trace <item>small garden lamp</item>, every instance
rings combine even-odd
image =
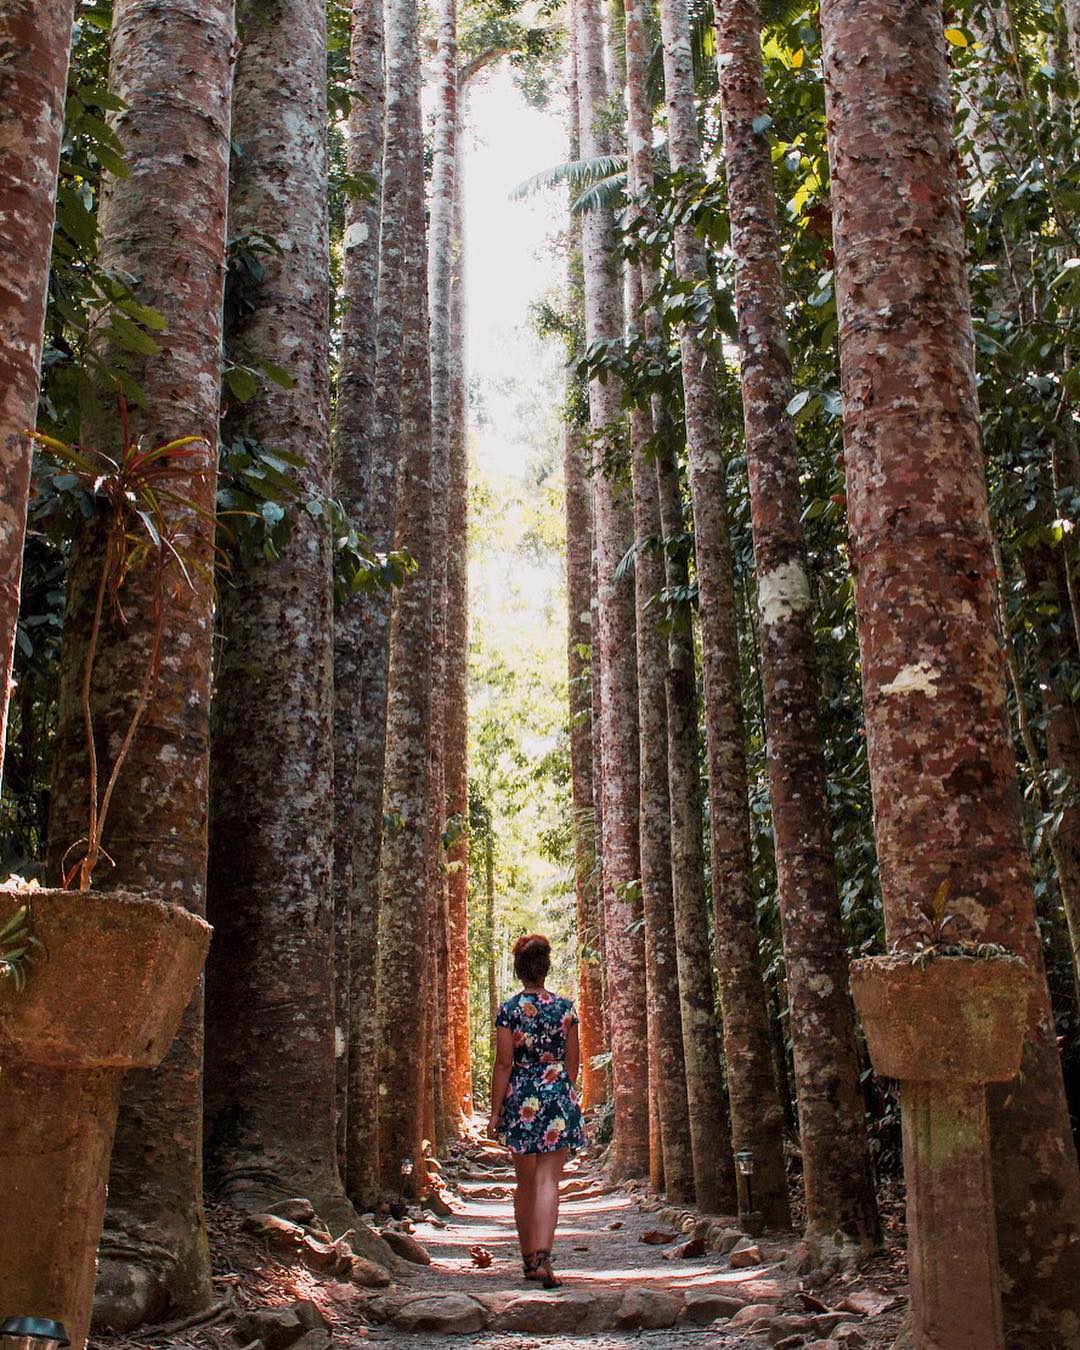
[[[750,1214],[753,1210],[752,1195],[752,1181],[754,1166],[754,1155],[752,1150],[748,1148],[738,1150],[735,1154],[735,1161],[737,1173],[738,1189],[741,1197],[745,1191],[745,1212]]]
[[[0,1345],[5,1350],[57,1350],[71,1344],[64,1326],[61,1322],[52,1319],[24,1316],[6,1318],[0,1325]]]

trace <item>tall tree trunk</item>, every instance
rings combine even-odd
[[[356,1216],[345,1197],[337,1166],[335,1112],[333,842],[333,736],[331,538],[325,520],[295,508],[290,539],[275,562],[256,551],[238,560],[222,592],[223,652],[215,703],[210,890],[210,912],[217,931],[208,971],[208,1154],[223,1192],[246,1209],[294,1195],[308,1196],[325,1222],[352,1227]],[[325,12],[317,0],[284,0],[270,12],[260,0],[240,0],[244,39],[236,69],[230,235],[265,234],[275,239],[282,254],[267,259],[252,309],[228,336],[228,352],[241,361],[252,353],[278,362],[296,382],[293,389],[264,386],[249,403],[230,408],[224,425],[230,441],[243,437],[300,457],[305,495],[324,501],[332,492],[329,435]]]
[[[453,357],[450,417],[447,590],[447,657],[445,747],[447,813],[452,825],[452,841],[448,851],[448,923],[450,975],[450,1016],[454,1039],[452,1101],[467,1120],[473,1111],[470,1024],[468,890],[469,885],[468,700],[468,490],[469,486],[465,332],[464,207],[464,140],[465,114],[463,94],[459,108],[458,147],[455,177],[455,234],[451,289],[451,339]]]
[[[436,1106],[439,1139],[459,1136],[462,1124],[461,1105],[454,1097],[458,1078],[449,938],[449,889],[441,841],[448,815],[446,799],[446,682],[448,670],[448,576],[451,442],[453,437],[454,363],[453,311],[454,233],[459,122],[457,0],[438,0],[436,9],[437,47],[435,61],[435,125],[430,203],[429,284],[432,426],[432,532],[433,570],[431,688],[431,823],[435,836],[432,854],[434,900],[443,946],[437,997],[438,1015],[434,1020],[441,1071]]]
[[[627,578],[616,579],[615,572],[634,535],[627,484],[602,471],[607,452],[617,445],[622,414],[618,380],[593,381],[589,390],[591,424],[598,437],[594,450],[594,522],[599,620],[605,936],[615,1110],[612,1169],[617,1178],[646,1174],[648,1169],[648,1112],[647,1067],[640,1050],[647,1044],[644,945],[640,932],[630,931],[638,916],[633,883],[639,878],[637,696],[634,650],[634,597]],[[587,343],[622,338],[622,302],[611,211],[598,210],[587,213],[582,226]],[[579,94],[581,149],[586,159],[610,152],[605,122],[606,87],[603,64],[603,29],[600,0],[575,0],[574,32]]]
[[[669,416],[657,399],[655,407],[632,409],[630,421],[635,546],[636,636],[640,762],[640,843],[642,895],[645,919],[646,983],[648,1000],[650,1093],[656,1103],[663,1151],[663,1187],[671,1199],[692,1202],[695,1194],[675,929],[665,683],[668,660],[667,643],[655,605],[664,584],[664,566],[655,544],[662,533],[656,472],[651,453],[654,434],[668,427]],[[652,187],[652,116],[646,92],[646,36],[643,6],[631,0],[625,6],[624,39],[630,188],[638,204],[648,202]],[[652,305],[645,309],[644,296],[655,287],[653,267],[631,263],[627,269],[627,305],[629,322],[654,335],[661,324]]]
[[[578,953],[578,1010],[582,1065],[582,1099],[587,1110],[607,1097],[603,1074],[593,1066],[593,1058],[602,1053],[602,996],[599,951],[600,900],[596,881],[592,762],[592,707],[588,688],[589,664],[583,653],[591,639],[590,593],[591,589],[591,526],[588,482],[581,433],[576,426],[566,425],[563,432],[568,616],[567,639],[572,801],[575,860],[576,926]]]
[[[575,417],[575,377],[568,361],[566,379],[563,434],[563,460],[566,532],[567,642],[571,772],[575,874],[579,1033],[582,1063],[582,1101],[586,1110],[603,1102],[607,1095],[606,1077],[592,1062],[604,1049],[602,963],[601,959],[602,895],[598,879],[600,854],[593,777],[594,696],[592,663],[585,654],[593,642],[592,583],[593,536],[591,498],[582,432]],[[567,274],[568,311],[574,332],[580,328],[583,284],[580,221],[570,220],[571,245]],[[569,158],[580,156],[579,114],[576,63],[571,51],[571,74],[568,88]]]
[[[725,1097],[710,948],[705,872],[698,708],[693,632],[689,616],[683,624],[676,618],[669,635],[666,698],[668,725],[668,769],[671,806],[672,867],[683,1038],[697,1206],[708,1213],[732,1213],[737,1203],[728,1112]],[[656,469],[664,548],[665,583],[669,589],[685,593],[690,587],[687,557],[675,541],[686,533],[677,464],[669,448],[657,456]]]
[[[0,777],[2,773],[11,685],[32,459],[32,443],[26,432],[35,426],[59,163],[73,17],[73,0],[1,0],[0,5],[0,51],[5,52],[3,84],[0,94],[0,217],[6,222],[0,254],[0,442],[3,446],[3,466],[0,472]]]
[[[794,429],[786,410],[794,393],[787,339],[770,143],[754,126],[767,111],[762,64],[760,15],[757,0],[716,0],[718,65],[742,371],[742,390],[758,597],[767,756],[795,1072],[806,1209],[805,1250],[818,1262],[878,1245],[881,1238],[861,1087],[825,781],[825,763],[819,716],[820,690],[813,630],[811,590],[801,522],[801,497]]]
[[[649,1087],[655,1094],[663,1152],[663,1183],[666,1194],[675,1201],[694,1201],[694,1175],[683,1046],[673,890],[670,799],[667,766],[667,722],[665,696],[667,644],[654,603],[664,585],[663,563],[652,542],[662,534],[655,467],[647,455],[654,428],[651,412],[636,408],[630,416],[635,533],[636,634],[640,763],[640,839],[642,896],[645,920],[646,980],[649,1019]],[[631,264],[628,298],[631,315],[641,312],[640,271]]]
[[[138,0],[116,0],[113,21],[109,89],[126,104],[115,123],[131,174],[110,182],[101,215],[100,259],[106,270],[129,276],[139,300],[160,310],[168,322],[156,356],[123,360],[146,405],[133,413],[133,432],[152,444],[191,434],[205,438],[209,454],[195,473],[178,475],[172,486],[192,507],[176,508],[183,520],[191,585],[180,585],[167,609],[155,694],[118,780],[104,845],[116,865],[103,879],[109,887],[153,891],[196,912],[205,913],[210,695],[214,595],[211,583],[218,433],[221,327],[226,237],[233,11],[231,0],[173,0],[150,7]],[[200,985],[165,1063],[157,1070],[127,1075],[113,1155],[98,1285],[98,1308],[117,1329],[205,1307],[212,1293],[202,1200],[202,1131],[203,999]],[[77,542],[70,568],[49,826],[50,870],[56,875],[69,844],[86,832],[87,759],[79,692],[101,566],[100,537],[90,530]],[[113,621],[102,635],[92,693],[99,766],[107,776],[145,676],[155,625],[155,587],[145,573],[136,573],[125,588],[126,627]],[[103,395],[101,412],[86,439],[115,448],[118,435],[110,398]]]
[[[736,1149],[751,1147],[755,1154],[755,1192],[762,1211],[771,1223],[787,1224],[789,1213],[782,1140],[783,1115],[776,1090],[755,920],[736,608],[727,513],[725,450],[715,367],[704,335],[688,320],[680,329],[682,372],[700,604],[709,777],[713,899],[716,918],[716,951],[731,1108],[732,1140]],[[689,20],[685,0],[660,0],[671,166],[692,174],[700,173],[701,162],[694,93]],[[708,285],[708,270],[703,245],[690,221],[676,225],[675,245],[677,273],[682,280]]]
[[[1080,0],[1062,0],[1069,48],[1074,68],[1076,81],[1080,84]]]
[[[877,843],[888,937],[895,939],[920,920],[919,909],[947,881],[969,936],[1008,945],[1025,957],[1032,975],[1023,1076],[990,1091],[991,1134],[1008,1344],[1080,1346],[1080,1187],[1037,928],[994,614],[994,571],[981,448],[961,208],[952,137],[953,117],[938,0],[831,0],[822,6],[850,527]]]
[[[377,1104],[375,1057],[375,1000],[376,904],[365,864],[381,835],[381,741],[378,768],[372,763],[370,700],[365,664],[375,632],[386,631],[380,620],[388,611],[389,597],[383,592],[344,606],[335,614],[334,642],[335,740],[334,785],[334,871],[338,1137],[339,1158],[344,1157],[347,1192],[364,1208],[375,1199]],[[379,431],[375,399],[381,202],[378,190],[369,198],[348,199],[343,243],[341,353],[338,377],[333,469],[335,497],[378,552],[393,548],[393,513],[385,514],[383,496],[393,489],[394,472],[377,474],[373,463]],[[354,98],[350,107],[346,165],[350,174],[366,174],[381,187],[384,109],[382,0],[353,0],[350,63]],[[379,723],[386,717],[384,697]]]
[[[404,335],[399,380],[401,391],[399,446],[401,472],[410,489],[398,497],[397,538],[415,557],[420,570],[396,594],[391,626],[385,773],[387,812],[396,822],[384,841],[380,892],[379,1015],[380,1096],[394,1108],[380,1114],[380,1174],[384,1187],[397,1186],[402,1158],[420,1159],[424,1104],[423,1002],[416,997],[416,979],[435,930],[429,883],[431,846],[429,776],[433,555],[432,550],[431,397],[420,70],[416,0],[394,0],[387,12],[387,89],[394,117],[387,136],[394,135],[405,165],[398,234],[404,272],[403,297]],[[413,1174],[414,1185],[421,1180],[419,1167]]]

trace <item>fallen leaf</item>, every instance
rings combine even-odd
[[[491,1252],[482,1246],[478,1245],[469,1248],[469,1252],[472,1259],[473,1264],[480,1268],[486,1268],[491,1266],[493,1259]]]
[[[830,1311],[829,1306],[805,1290],[800,1290],[797,1296],[803,1307],[812,1312],[823,1313]]]
[[[623,1221],[617,1221],[619,1220],[607,1224],[607,1231],[616,1231],[622,1228],[624,1225]]]

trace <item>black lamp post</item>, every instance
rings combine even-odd
[[[6,1318],[0,1325],[0,1345],[5,1350],[58,1350],[71,1344],[64,1326],[61,1322],[50,1319],[24,1316]]]

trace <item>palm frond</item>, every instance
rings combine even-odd
[[[627,173],[625,169],[591,183],[571,204],[570,213],[574,216],[581,215],[594,210],[612,210],[622,205],[627,192]]]
[[[510,200],[521,200],[542,191],[564,184],[575,190],[581,190],[619,173],[626,175],[626,156],[613,155],[584,160],[568,161],[537,173],[514,188],[510,194]]]

